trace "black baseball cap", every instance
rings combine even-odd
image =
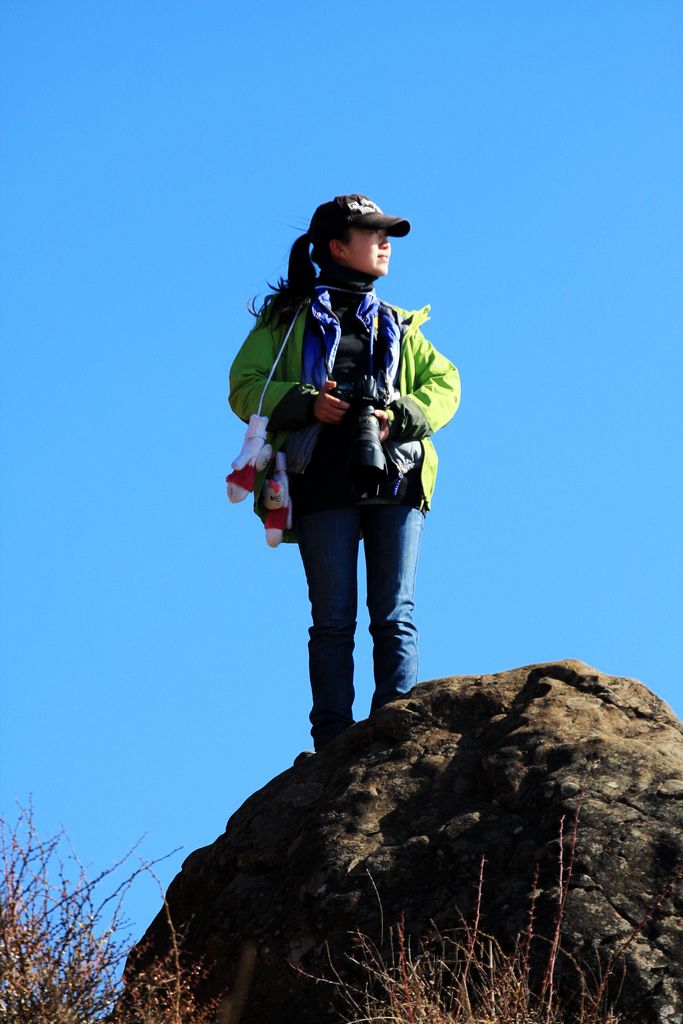
[[[314,244],[318,241],[338,237],[350,226],[373,229],[384,229],[388,235],[402,237],[408,234],[411,228],[410,222],[402,218],[385,215],[379,206],[366,196],[359,194],[337,196],[331,201],[321,205],[315,210],[307,233]]]

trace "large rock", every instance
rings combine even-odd
[[[536,929],[550,935],[557,910],[560,820],[568,837],[580,801],[575,857],[563,925],[563,949],[587,964],[605,963],[621,949],[626,972],[620,1003],[625,1021],[646,1024],[683,1022],[683,931],[680,868],[683,863],[683,729],[668,707],[637,681],[606,676],[577,661],[564,661],[478,677],[453,677],[420,684],[406,697],[350,728],[322,753],[293,766],[256,793],[230,818],[225,835],[189,856],[168,891],[168,904],[191,957],[203,957],[211,967],[203,995],[231,985],[240,953],[251,939],[258,950],[255,978],[241,1024],[315,1024],[328,1018],[330,987],[315,985],[302,974],[329,975],[328,945],[336,967],[342,967],[350,933],[357,928],[378,941],[381,928],[405,915],[406,929],[419,936],[434,923],[446,930],[473,914],[481,857],[486,857],[482,927],[506,942],[526,926],[534,866],[540,866]],[[162,953],[168,940],[165,917],[160,912],[142,941],[145,959]]]

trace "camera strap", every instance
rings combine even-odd
[[[298,316],[303,307],[303,303],[296,308],[293,318],[286,332],[280,348],[267,378],[260,397],[258,406],[257,415],[260,416],[264,397],[267,389],[273,377],[275,370],[284,351]]]

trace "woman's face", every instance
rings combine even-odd
[[[383,229],[366,229],[350,226],[348,240],[344,242],[335,239],[329,242],[331,256],[342,265],[376,277],[385,276],[388,272],[391,250],[391,245],[386,233]]]

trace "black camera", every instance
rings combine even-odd
[[[350,477],[353,485],[362,497],[377,497],[380,485],[387,479],[388,473],[386,457],[380,440],[381,424],[375,413],[375,409],[386,409],[389,401],[389,390],[370,375],[364,375],[353,384],[343,384],[334,389],[334,394],[351,405],[348,415],[351,419],[351,440],[349,462]]]

